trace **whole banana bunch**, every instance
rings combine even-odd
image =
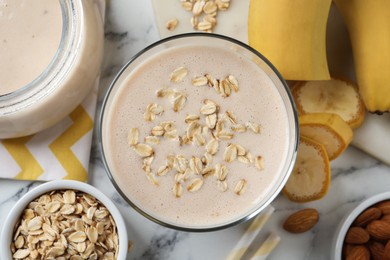
[[[334,0],[336,6],[341,13],[347,26],[350,35],[355,65],[355,69],[361,97],[362,97],[367,109],[371,112],[379,114],[390,111],[390,0]]]
[[[300,80],[313,81],[330,79],[327,62],[325,45],[326,27],[331,0],[251,0],[249,13],[248,34],[249,44],[259,51],[275,65],[285,79],[290,80]],[[342,15],[349,31],[352,46],[355,65],[355,70],[360,94],[368,111],[379,114],[390,111],[390,0],[332,0]]]

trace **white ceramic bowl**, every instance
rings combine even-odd
[[[346,234],[353,221],[366,209],[375,204],[382,201],[390,199],[390,192],[384,192],[386,193],[381,193],[373,196],[360,203],[360,204],[347,214],[345,216],[341,221],[336,231],[335,236],[333,240],[331,252],[331,256],[333,260],[342,260],[342,250],[345,237]]]
[[[79,181],[63,180],[58,180],[45,183],[33,189],[24,195],[14,206],[9,213],[4,223],[0,236],[0,259],[12,259],[12,255],[10,249],[11,242],[14,227],[21,214],[28,204],[29,203],[38,197],[48,192],[55,190],[59,190],[70,189],[80,191],[91,195],[101,202],[108,210],[112,216],[116,224],[119,238],[119,244],[118,259],[121,260],[126,259],[128,244],[127,232],[125,223],[118,209],[110,199],[100,191],[91,185]]]

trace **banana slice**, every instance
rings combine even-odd
[[[330,183],[330,165],[326,150],[322,144],[301,135],[300,140],[300,144],[298,149],[296,162],[292,172],[283,190],[284,195],[288,197],[291,200],[297,202],[307,202],[320,199],[327,193]]]
[[[350,82],[340,79],[332,78],[331,80],[323,81],[314,81],[300,82],[294,85],[292,89],[292,93],[297,106],[298,114],[319,113],[334,113],[339,115],[349,124],[351,128],[357,128],[363,123],[365,115],[365,106],[358,92],[357,86]]]
[[[347,148],[351,141],[353,136],[353,132],[351,128],[340,116],[336,114],[324,113],[315,113],[311,114],[307,114],[299,116],[300,134],[324,145],[328,155],[330,161],[336,158]]]

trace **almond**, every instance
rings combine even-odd
[[[374,206],[378,208],[381,210],[381,211],[383,215],[390,214],[390,201],[388,200],[380,202]]]
[[[300,233],[305,232],[309,230],[314,227],[314,225],[318,222],[319,218],[319,215],[317,210],[312,208],[308,208],[296,212],[289,216],[285,221],[283,227],[285,230],[291,233]]]
[[[368,244],[368,247],[371,254],[372,259],[375,260],[382,260],[382,258],[384,251],[384,245],[378,242],[374,241],[373,241]]]
[[[380,209],[376,207],[372,207],[367,209],[358,216],[353,223],[353,225],[360,226],[364,226],[371,222],[371,221],[379,219],[381,217],[382,213]]]
[[[353,245],[349,245],[351,244],[344,243],[342,250],[343,258],[344,260],[348,254],[349,255],[352,249],[352,248],[356,247]]]
[[[390,260],[390,241],[388,241],[385,246],[384,249],[383,254],[381,259],[384,260]]]
[[[386,240],[390,239],[390,223],[387,222],[382,220],[375,220],[368,224],[366,229],[369,234],[374,238],[378,240]]]
[[[363,245],[359,245],[352,248],[348,255],[347,254],[346,260],[369,260],[370,258],[370,253],[368,249],[364,246]]]
[[[345,242],[351,244],[363,244],[369,241],[370,237],[370,236],[366,230],[361,227],[351,227],[348,231],[345,237]]]
[[[381,219],[382,220],[390,223],[390,214],[386,215],[383,215]]]

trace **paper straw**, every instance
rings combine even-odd
[[[271,233],[267,238],[261,245],[255,253],[250,260],[265,260],[268,256],[278,244],[279,243],[281,238],[277,235],[275,233]]]
[[[264,210],[255,218],[236,245],[230,253],[227,258],[227,260],[239,260],[245,253],[253,241],[262,229],[264,225],[275,210],[273,206],[269,206]]]

